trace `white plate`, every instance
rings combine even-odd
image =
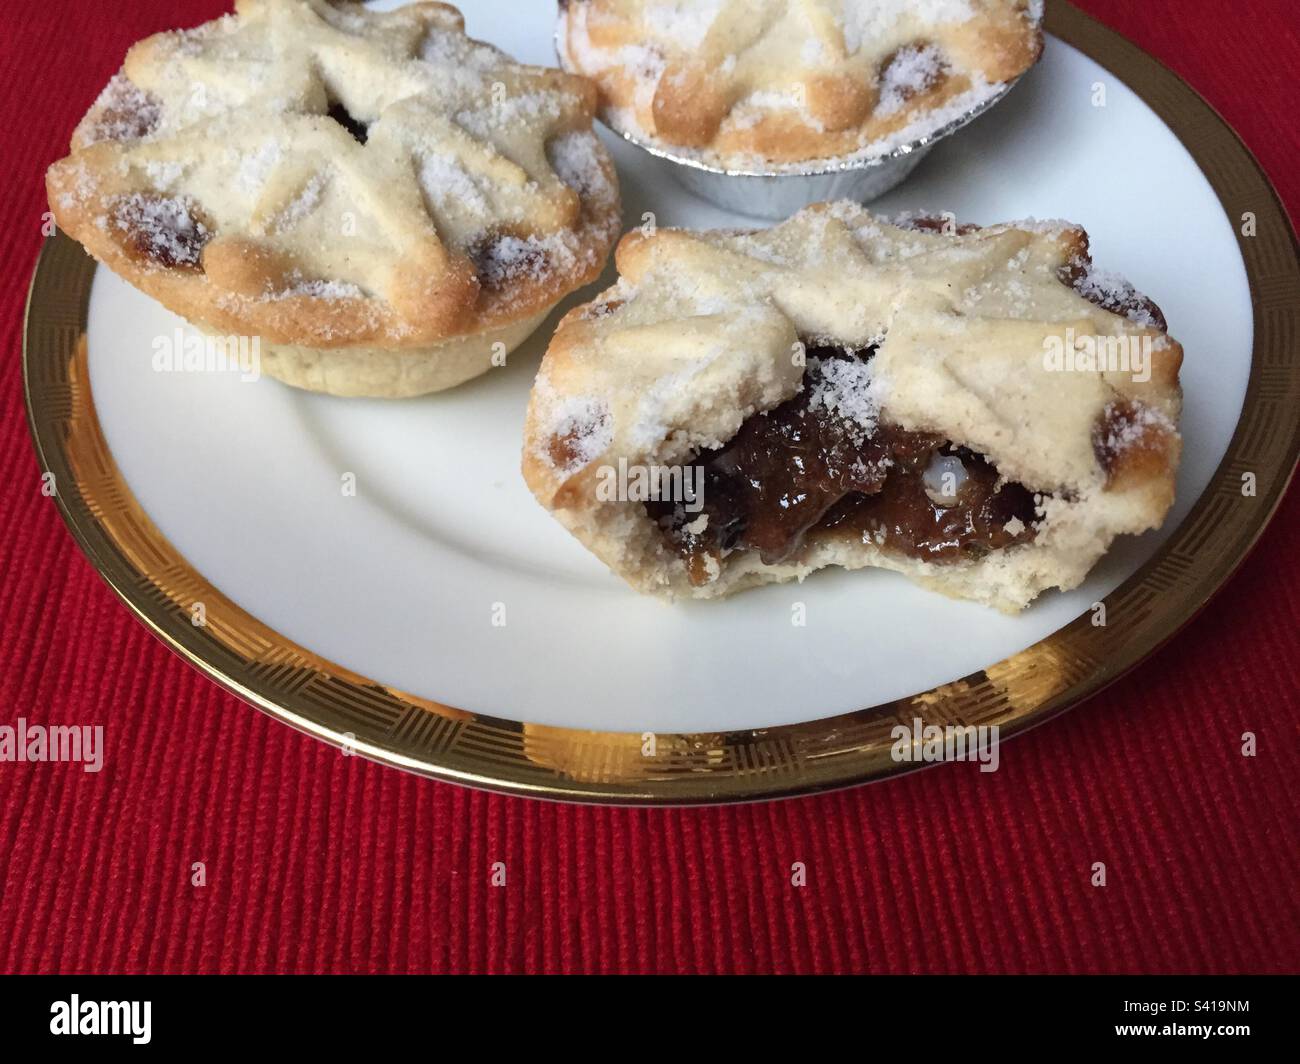
[[[1088,229],[1099,267],[1122,273],[1160,304],[1185,351],[1185,448],[1176,506],[1162,532],[1120,542],[1081,589],[1047,595],[1016,619],[922,591],[895,574],[826,572],[802,584],[754,590],[729,601],[668,606],[637,596],[611,575],[534,502],[519,474],[520,436],[528,389],[556,317],[510,358],[510,366],[440,397],[394,402],[333,399],[218,374],[153,372],[153,341],[184,323],[103,269],[96,274],[89,312],[89,361],[93,395],[105,436],[126,481],[165,536],[226,595],[287,638],[376,681],[432,700],[508,719],[611,731],[731,731],[813,720],[906,696],[966,675],[1030,646],[1087,610],[1148,559],[1201,493],[1222,457],[1241,412],[1253,344],[1250,292],[1231,226],[1208,182],[1173,133],[1120,81],[1078,51],[1052,38],[1043,61],[999,107],[933,151],[907,183],[872,209],[953,211],[959,219],[985,223],[1029,217],[1066,218]],[[659,225],[705,227],[758,224],[694,200],[673,184],[647,185],[634,150],[607,134],[622,176],[627,226],[653,211]],[[552,63],[553,7],[483,0],[466,7],[468,30],[526,61]],[[795,602],[806,605],[806,627],[790,623]],[[356,474],[355,498],[340,490],[344,473]],[[1093,106],[1097,85],[1105,86],[1105,107]]]

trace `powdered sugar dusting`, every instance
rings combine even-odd
[[[981,108],[1005,89],[1001,83],[990,83],[979,74],[971,78],[971,87],[940,106],[922,111],[903,127],[843,158],[843,162],[862,161],[891,153],[905,147],[929,140],[948,127],[968,121]]]
[[[1125,318],[1142,327],[1156,328],[1160,325],[1132,283],[1117,273],[1090,268],[1076,283],[1075,288],[1085,297],[1108,308],[1122,308]]]
[[[172,161],[149,161],[144,168],[151,185],[162,191],[169,190],[180,178],[184,171],[183,164]]]
[[[133,244],[156,263],[167,266],[195,267],[199,264],[203,247],[211,236],[210,230],[194,215],[193,205],[185,198],[147,196],[138,192],[116,200],[112,214],[113,224],[129,238]]]
[[[638,103],[648,105],[666,65],[663,55],[656,46],[647,44],[630,44],[611,49],[598,47],[591,41],[588,28],[588,5],[580,3],[568,7],[561,15],[561,30],[559,37],[577,69],[590,72],[616,68],[625,69],[635,77],[638,83]],[[676,5],[684,11],[687,5]]]
[[[98,111],[95,122],[84,134],[84,143],[88,145],[102,141],[134,141],[145,137],[157,127],[161,119],[162,111],[159,101],[141,90],[121,73],[111,79],[96,101],[92,112]]]
[[[672,33],[685,49],[694,50],[702,44],[723,6],[723,0],[675,0],[675,2],[658,3],[646,10],[646,20],[651,25],[670,27]]]
[[[613,440],[613,421],[608,408],[601,399],[588,395],[560,395],[544,377],[539,377],[534,385],[533,404],[543,429],[540,435],[539,456],[558,473],[567,476],[585,467],[605,453]]]
[[[880,116],[893,115],[902,109],[909,99],[931,87],[942,75],[946,67],[942,51],[930,43],[921,47],[907,46],[898,51],[886,69],[881,79],[879,101],[876,112]]]
[[[87,204],[96,193],[99,186],[97,177],[88,170],[84,163],[78,162],[70,170],[72,178],[69,186],[60,191],[58,198],[58,205],[65,210],[78,208]]]
[[[474,82],[482,81],[477,75],[499,68],[506,61],[500,52],[487,45],[469,41],[461,35],[434,27],[429,33],[421,47],[419,55],[422,61],[443,68],[460,68],[475,73]]]
[[[489,202],[481,182],[464,167],[454,155],[441,153],[431,153],[423,159],[418,173],[421,187],[435,209],[443,212],[457,208],[476,215],[486,215],[489,211]]]
[[[543,237],[506,235],[493,239],[483,246],[474,257],[480,279],[489,287],[498,288],[512,282],[528,279],[539,282],[555,271],[566,272],[575,264],[574,238],[568,232],[551,234]]]
[[[283,210],[277,220],[277,227],[282,230],[289,229],[297,225],[316,209],[322,198],[328,179],[325,174],[315,174],[307,182],[296,198]]]
[[[280,163],[284,154],[283,146],[275,139],[268,139],[255,152],[243,156],[236,172],[235,182],[240,191],[249,195],[256,195],[261,191],[274,168]]]
[[[364,298],[364,292],[360,287],[349,282],[334,280],[308,279],[296,272],[289,276],[289,283],[287,287],[268,296],[271,301],[296,297],[306,297],[328,301]]]
[[[970,0],[843,0],[843,28],[846,47],[850,53],[856,53],[872,43],[886,36],[906,17],[927,25],[960,24],[970,21],[976,15]]]
[[[1118,456],[1136,447],[1145,445],[1150,433],[1173,436],[1177,434],[1177,427],[1162,411],[1150,405],[1126,400],[1117,400],[1107,404],[1103,414],[1104,433],[1096,440],[1109,456]]]
[[[809,366],[819,370],[819,377],[813,386],[809,398],[809,408],[822,407],[844,419],[852,427],[854,436],[861,440],[873,434],[878,426],[880,410],[873,388],[873,374],[871,364],[854,359],[837,359],[809,359]]]
[[[598,138],[594,132],[580,131],[567,133],[553,139],[548,146],[548,155],[551,163],[561,181],[580,195],[599,203],[609,202],[616,192],[602,165],[602,155]]]

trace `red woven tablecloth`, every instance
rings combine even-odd
[[[23,299],[41,239],[44,167],[64,152],[72,128],[134,40],[160,29],[197,23],[229,7],[225,0],[8,0],[0,14],[0,110],[6,181],[0,225],[0,319],[5,351],[0,407],[0,722],[105,724],[107,763],[97,775],[69,765],[0,764],[0,970],[13,971],[1157,971],[1293,971],[1300,968],[1300,760],[1297,756],[1300,494],[1293,491],[1251,558],[1209,609],[1161,653],[1088,705],[1012,743],[992,776],[961,764],[828,796],[745,807],[668,812],[568,807],[472,793],[344,756],[248,708],[180,662],[130,617],[75,547],[41,486],[24,419],[19,355]],[[1219,109],[1258,155],[1294,216],[1300,197],[1294,74],[1300,59],[1294,0],[1192,0],[1086,0],[1084,6],[1172,66]],[[1258,757],[1240,756],[1242,732],[1258,735]],[[506,862],[507,887],[490,887],[490,865]],[[207,886],[190,886],[192,862],[206,862]],[[794,861],[807,865],[807,887],[789,885]],[[1095,861],[1106,862],[1108,886],[1089,885]]]

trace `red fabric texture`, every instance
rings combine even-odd
[[[1251,558],[1211,606],[1163,651],[1092,702],[1008,745],[994,775],[960,764],[831,795],[743,807],[667,811],[569,807],[469,792],[347,757],[254,711],[184,665],[129,616],[74,545],[41,487],[23,413],[20,359],[22,309],[45,210],[42,174],[132,41],[163,28],[197,23],[228,8],[224,0],[6,2],[0,15],[0,116],[8,181],[0,210],[0,327],[7,352],[0,395],[0,722],[104,724],[108,754],[98,775],[67,765],[0,764],[0,971],[981,972],[1280,972],[1300,967],[1300,762],[1297,757],[1300,495],[1293,491]],[[1300,57],[1293,0],[1162,0],[1086,0],[1085,7],[1173,67],[1214,104],[1258,155],[1294,216],[1300,197],[1294,76]],[[1242,732],[1258,735],[1258,757],[1240,756]],[[207,886],[190,885],[194,861],[206,863]],[[1107,887],[1089,883],[1096,861],[1107,864]],[[506,863],[506,887],[490,885],[492,864]],[[807,886],[791,886],[793,863],[806,865]]]

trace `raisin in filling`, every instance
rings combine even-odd
[[[327,112],[327,116],[341,126],[360,144],[366,144],[368,139],[368,125],[355,118],[341,102],[331,102]]]
[[[141,258],[162,267],[194,271],[201,270],[203,249],[213,236],[212,230],[204,221],[196,205],[186,199],[139,193],[135,193],[115,200],[111,213],[111,221],[126,246]]]
[[[466,248],[466,254],[474,265],[480,283],[488,292],[500,292],[513,283],[528,278],[541,279],[550,268],[550,260],[543,242],[530,237],[520,237],[509,233],[493,231],[485,234]]]
[[[764,564],[778,564],[796,554],[804,544],[835,536],[872,542],[893,553],[939,563],[960,561],[1034,538],[1035,496],[1019,483],[1001,483],[998,473],[984,458],[934,435],[876,423],[871,417],[849,417],[843,406],[825,402],[822,383],[843,374],[845,363],[866,364],[876,348],[853,352],[818,346],[809,350],[803,392],[770,412],[750,417],[726,446],[697,456],[696,463],[703,467],[702,507],[697,514],[666,500],[646,503],[647,510],[686,561],[693,583],[707,583],[710,562],[736,550],[757,551]]]

